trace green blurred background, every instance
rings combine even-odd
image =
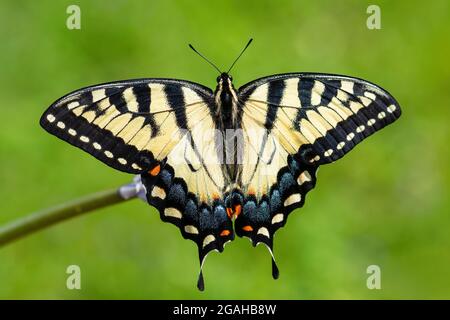
[[[0,1],[0,197],[0,225],[35,211],[90,193],[127,183],[132,177],[109,168],[92,157],[44,132],[38,125],[39,117],[49,104],[62,95],[83,86],[115,80],[145,77],[167,77],[187,79],[214,87],[216,73],[186,46],[190,42],[222,68],[226,68],[249,38],[254,37],[254,43],[234,69],[233,76],[237,87],[260,76],[283,72],[310,71],[345,74],[367,79],[384,87],[396,97],[404,111],[399,121],[366,140],[343,159],[320,170],[316,189],[309,194],[306,205],[291,216],[288,225],[276,234],[275,249],[281,273],[279,281],[271,280],[269,257],[264,247],[252,248],[248,240],[238,238],[221,254],[211,253],[205,267],[206,292],[200,293],[195,287],[198,270],[197,250],[194,242],[183,240],[177,227],[161,222],[154,208],[136,200],[86,215],[45,230],[0,249],[0,298],[62,298],[66,299],[127,298],[303,299],[450,298],[449,132],[450,89],[449,1],[230,1]],[[80,265],[82,274],[82,290],[66,290],[66,267],[72,264]],[[366,286],[366,267],[373,264],[380,265],[382,274],[382,290],[368,290]],[[369,30],[366,26],[368,4],[378,4],[381,9],[381,30]],[[66,9],[71,3],[81,7],[81,30],[68,30]]]

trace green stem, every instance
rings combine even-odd
[[[136,197],[135,194],[125,198],[120,192],[120,189],[115,189],[96,193],[88,196],[87,196],[50,208],[36,212],[0,227],[0,247],[10,243],[18,239],[62,221],[75,217],[94,210],[122,202]]]

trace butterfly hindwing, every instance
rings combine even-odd
[[[187,184],[185,178],[178,175],[175,167],[166,162],[160,174],[155,178],[145,172],[141,176],[144,186],[148,189],[147,196],[148,202],[153,206],[158,209],[162,220],[174,224],[179,227],[184,238],[192,240],[196,242],[199,248],[200,259],[203,260],[207,253],[212,250],[222,251],[226,242],[235,238],[231,221],[226,213],[226,208],[221,197],[213,198],[203,198],[204,195],[200,195],[192,192]]]
[[[153,177],[146,172],[141,175],[142,182],[148,191],[147,196],[148,202],[158,210],[162,220],[173,224],[180,228],[183,238],[192,240],[197,244],[200,263],[200,272],[197,286],[200,290],[204,289],[202,269],[205,259],[209,252],[214,250],[222,252],[226,243],[234,239],[234,231],[231,219],[227,214],[222,192],[216,193],[216,183],[206,174],[210,169],[219,170],[212,165],[204,163],[197,169],[189,170],[190,165],[184,160],[174,165],[168,162],[165,163],[161,172],[157,177]]]

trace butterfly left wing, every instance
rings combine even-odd
[[[223,250],[224,244],[234,238],[232,224],[223,202],[223,191],[228,181],[218,160],[213,136],[206,134],[216,127],[210,109],[213,97],[210,89],[188,81],[165,79],[140,79],[102,84],[78,90],[63,97],[51,105],[42,116],[40,122],[42,127],[49,132],[92,155],[109,166],[128,173],[140,174],[147,191],[148,202],[158,209],[162,220],[176,225],[180,230],[184,238],[192,240],[197,244],[201,265],[210,250]],[[199,287],[204,286],[200,273]]]
[[[250,237],[254,245],[264,242],[273,256],[273,236],[277,229],[285,225],[289,214],[296,208],[303,206],[307,192],[314,188],[316,181],[316,172],[319,165],[330,163],[342,157],[361,141],[397,119],[401,113],[399,105],[391,95],[383,89],[369,82],[351,77],[323,74],[296,73],[272,76],[253,81],[239,89],[239,96],[242,113],[242,127],[244,131],[244,159],[240,183],[244,198],[242,214],[235,220],[235,230],[237,235]],[[273,275],[277,278],[278,272],[273,261]],[[263,129],[265,134],[253,134]],[[247,160],[256,157],[257,161]]]

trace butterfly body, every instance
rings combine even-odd
[[[217,77],[217,85],[214,94],[214,107],[218,132],[216,135],[219,156],[222,160],[222,168],[223,174],[227,177],[229,182],[223,191],[230,188],[231,184],[237,183],[240,168],[238,156],[238,137],[241,126],[239,116],[239,111],[242,106],[240,106],[237,92],[232,82],[232,77],[226,72]]]
[[[400,106],[387,91],[365,80],[346,76],[312,73],[293,73],[269,76],[251,82],[236,90],[228,73],[222,73],[217,79],[217,86],[214,91],[196,83],[180,80],[151,78],[108,83],[80,89],[59,99],[48,108],[41,118],[41,126],[50,133],[89,153],[106,164],[121,171],[140,175],[146,189],[148,203],[157,209],[162,220],[176,225],[184,238],[192,240],[197,244],[201,268],[208,253],[213,250],[223,251],[225,245],[236,236],[249,238],[254,245],[263,243],[271,253],[274,278],[279,277],[273,254],[273,240],[275,232],[286,223],[290,212],[304,205],[306,194],[315,187],[318,167],[338,160],[364,139],[397,119],[401,113]],[[200,272],[198,287],[203,289],[203,279]]]

